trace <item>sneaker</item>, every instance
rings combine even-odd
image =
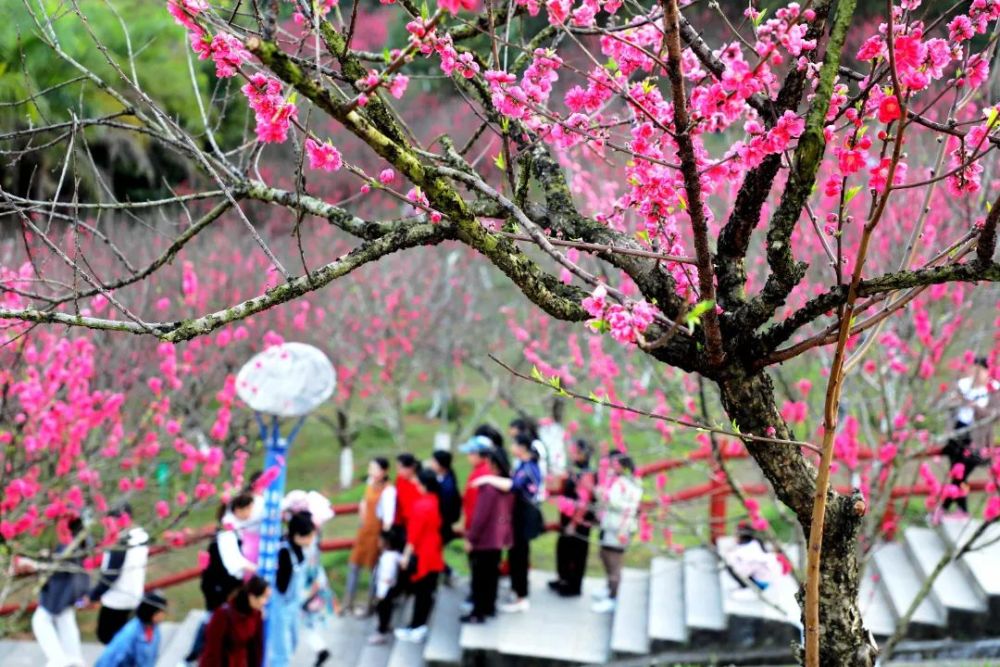
[[[369,645],[383,645],[388,643],[390,637],[389,633],[382,633],[376,632],[369,636],[367,641]],[[395,632],[399,633],[399,629]]]
[[[424,625],[414,628],[403,628],[395,630],[395,636],[397,640],[419,643],[425,640],[428,633],[428,627]]]
[[[325,649],[320,651],[314,664],[314,667],[321,667],[330,657],[330,652]]]
[[[556,591],[560,597],[578,597],[581,595],[581,591],[578,589],[574,590],[564,587]]]
[[[514,601],[500,604],[498,607],[501,612],[508,613],[518,613],[527,612],[530,608],[530,603],[527,598],[523,598]]]
[[[616,607],[616,601],[609,597],[605,597],[605,598],[594,603],[591,607],[592,612],[600,614],[610,613],[614,611]]]
[[[594,602],[598,602],[604,600],[609,599],[609,592],[606,588],[601,588],[591,593],[591,598]]]
[[[548,588],[553,591],[558,593],[559,591],[563,589],[565,585],[563,581],[558,579],[548,581]]]

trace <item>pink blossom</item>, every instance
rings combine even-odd
[[[378,178],[379,182],[383,185],[388,185],[392,183],[395,179],[396,175],[393,169],[387,168],[379,172]]]
[[[318,169],[329,172],[336,171],[342,167],[343,161],[340,152],[328,141],[321,144],[309,137],[305,142],[305,147],[309,160],[309,166],[313,169]]]
[[[477,4],[477,0],[438,0],[439,7],[453,15],[457,15],[463,9],[471,11],[475,9]]]
[[[155,503],[155,511],[157,515],[160,519],[165,519],[170,516],[171,510],[169,503],[163,500],[160,500]]]

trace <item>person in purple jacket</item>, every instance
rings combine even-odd
[[[498,586],[501,551],[510,548],[513,543],[512,517],[514,501],[513,493],[490,485],[484,485],[479,490],[469,528],[466,534],[465,549],[469,553],[472,570],[471,588],[473,607],[472,611],[460,619],[463,623],[479,624],[485,622],[487,618],[495,615]],[[505,459],[500,452],[493,450],[486,454],[491,476],[507,479],[511,476]]]

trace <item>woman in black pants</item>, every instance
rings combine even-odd
[[[514,499],[511,493],[486,484],[478,493],[470,525],[466,533],[465,550],[469,553],[472,570],[472,611],[461,619],[464,623],[481,623],[495,614],[501,550],[511,548],[513,541],[512,516]],[[488,454],[489,474],[503,478],[509,478],[509,470],[501,452],[494,450]]]
[[[538,505],[538,496],[544,484],[538,462],[538,456],[528,436],[516,436],[511,452],[517,461],[512,479],[494,475],[483,476],[474,482],[477,486],[489,485],[501,491],[512,491],[514,496],[513,529],[513,544],[508,553],[513,600],[499,606],[501,611],[511,613],[527,611],[530,607],[529,599],[528,574],[530,562],[530,542],[543,531],[542,518]]]

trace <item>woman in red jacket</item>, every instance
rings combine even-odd
[[[510,491],[503,491],[493,486],[485,485],[479,489],[475,506],[466,535],[465,549],[469,553],[472,570],[472,611],[460,620],[466,623],[483,623],[489,617],[495,615],[501,551],[510,548],[513,543],[512,517],[514,498]],[[499,451],[493,450],[486,454],[488,465],[487,474],[502,478],[509,478],[510,472],[505,459]]]
[[[240,589],[233,599],[219,607],[213,612],[206,629],[205,644],[199,662],[200,667],[262,667],[264,659],[264,637],[262,613],[271,593],[268,581],[254,574]]]
[[[401,569],[410,572],[410,590],[414,597],[413,615],[409,627],[396,629],[395,635],[398,640],[417,642],[423,641],[427,634],[427,623],[434,604],[434,597],[440,573],[444,570],[443,549],[438,498],[436,494],[438,482],[432,470],[422,469],[415,479],[418,492],[407,516],[406,544],[401,562]]]

